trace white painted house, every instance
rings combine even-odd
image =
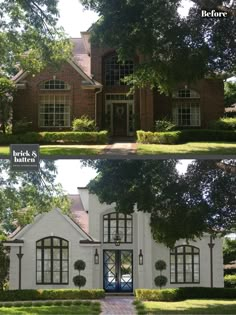
[[[73,277],[79,273],[74,268],[74,262],[79,259],[85,261],[87,267],[80,273],[87,278],[85,289],[94,288],[103,288],[108,292],[132,292],[136,288],[156,288],[153,279],[161,273],[155,269],[155,262],[163,259],[168,267],[162,273],[168,280],[166,287],[196,286],[207,287],[223,287],[223,266],[222,239],[213,239],[208,235],[194,242],[177,241],[175,249],[170,249],[163,245],[155,242],[152,238],[149,223],[149,215],[142,212],[136,212],[132,215],[126,215],[115,212],[114,205],[101,204],[96,195],[90,194],[86,188],[79,188],[79,195],[72,196],[72,207],[71,211],[74,216],[74,220],[63,214],[57,209],[37,216],[32,224],[27,225],[15,234],[5,245],[10,247],[10,289],[69,288],[74,288]]]

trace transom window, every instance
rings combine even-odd
[[[191,89],[178,89],[180,90],[175,90],[173,93],[173,98],[200,98],[200,97],[199,93]]]
[[[123,63],[118,62],[118,58],[117,55],[113,55],[108,57],[105,59],[105,84],[108,86],[121,85],[125,85],[125,84],[122,80],[124,77],[129,75],[133,73],[134,64],[132,60],[128,60]]]
[[[199,102],[191,101],[182,101],[184,102],[179,101],[175,101],[173,104],[173,109],[172,113],[173,117],[173,121],[176,125],[181,126],[200,126],[200,107]]]
[[[193,246],[185,245],[183,246],[178,246],[171,250],[170,255],[170,261],[171,283],[200,283],[200,253],[199,248]]]
[[[40,96],[39,114],[39,126],[42,127],[70,127],[70,96],[68,95],[46,95],[46,94]]]
[[[70,88],[69,84],[68,84],[65,82],[61,80],[52,79],[54,80],[49,80],[44,82],[40,84],[40,89],[43,90],[69,90]]]
[[[61,238],[55,237],[48,237],[37,241],[36,246],[36,280],[37,284],[68,284],[69,280],[69,252],[68,241]]]
[[[132,243],[132,215],[124,214],[118,212],[114,212],[103,216],[103,223],[104,235],[103,239],[104,243],[115,243],[115,239],[118,235],[120,243]]]

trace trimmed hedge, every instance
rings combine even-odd
[[[224,284],[226,288],[236,288],[236,274],[232,275],[225,275],[224,278]]]
[[[157,301],[178,301],[188,299],[199,299],[203,298],[208,299],[216,299],[220,298],[227,299],[236,299],[236,289],[232,288],[218,288],[196,287],[182,287],[184,288],[162,289],[163,290],[157,289],[135,289],[135,295],[138,300]]]
[[[82,290],[76,289],[60,289],[44,290],[38,289],[40,290],[14,290],[0,291],[0,301],[11,301],[44,300],[57,300],[78,299],[100,299],[105,297],[105,293],[103,289]]]
[[[59,144],[57,143],[66,144],[70,143],[77,144],[104,144],[108,143],[108,131],[90,132],[78,132],[31,132],[23,134],[0,134],[0,145],[6,145],[14,143],[28,143],[51,144]]]
[[[137,133],[137,140],[139,143],[150,144],[176,144],[181,142],[181,131],[163,132],[152,132],[140,130],[139,130],[135,133]]]
[[[209,123],[209,127],[210,129],[225,130],[236,130],[236,118],[220,118],[219,120],[213,121]]]
[[[141,130],[137,131],[137,142],[145,144],[177,144],[189,142],[213,141],[219,141],[232,142],[236,141],[236,131],[228,130],[222,130],[200,129],[189,129],[187,130],[183,130],[168,132],[155,132],[143,131]]]

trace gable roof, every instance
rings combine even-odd
[[[72,38],[70,39],[73,45],[72,53],[72,57],[66,61],[82,76],[84,80],[83,85],[86,89],[86,87],[94,88],[98,88],[102,87],[102,84],[92,78],[91,69],[91,59],[90,55],[86,50],[83,39],[81,38]],[[16,84],[25,79],[29,74],[29,72],[21,69],[12,79]]]
[[[50,212],[54,211],[55,211],[65,220],[76,230],[81,234],[83,238],[89,242],[94,242],[94,239],[76,222],[71,218],[68,216],[63,214],[60,209],[56,208],[50,211]],[[45,217],[49,212],[47,212],[46,212],[38,215],[37,215],[32,223],[26,225],[15,234],[14,235],[11,239],[13,241],[18,240],[23,237],[26,232],[30,230],[33,226]]]

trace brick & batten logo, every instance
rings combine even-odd
[[[213,10],[210,11],[204,10],[202,8],[201,13],[201,17],[206,18],[226,18],[228,16],[228,12],[219,11]]]
[[[39,169],[39,145],[37,144],[11,144],[10,149],[11,169],[17,171],[38,171]]]

